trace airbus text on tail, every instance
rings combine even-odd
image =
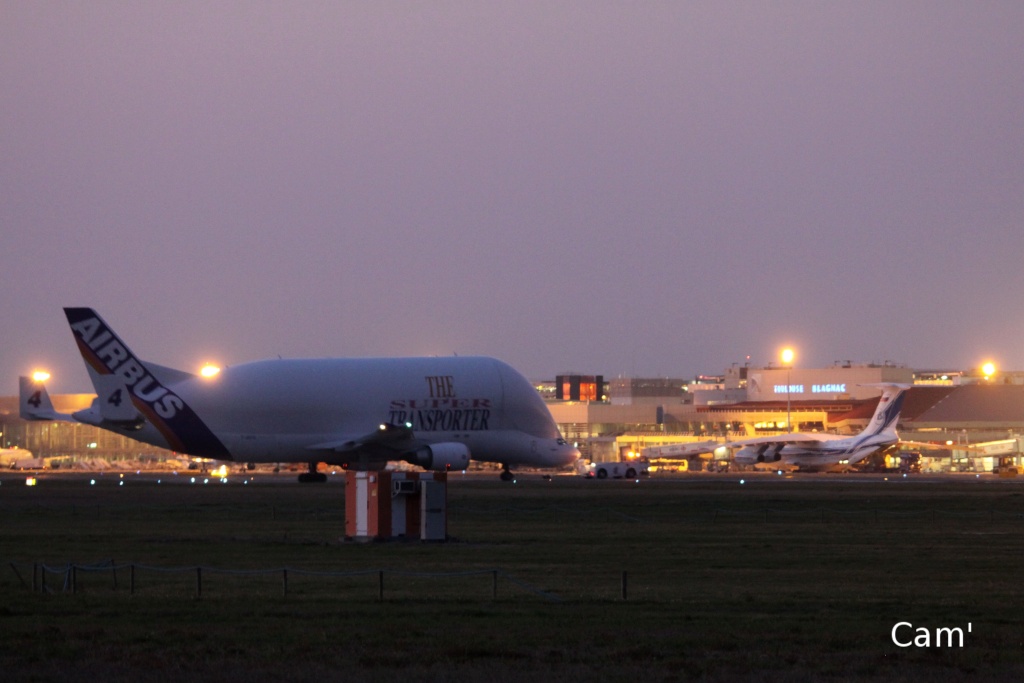
[[[74,415],[82,421],[102,427],[123,423],[121,427],[135,431],[144,423],[157,432],[161,438],[156,444],[176,451],[211,458],[227,458],[228,452],[222,443],[171,388],[164,386],[91,308],[65,308],[65,313],[98,395],[96,404],[89,410]]]

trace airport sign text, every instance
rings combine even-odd
[[[821,393],[846,393],[846,383],[833,383],[831,384],[816,384],[810,385],[810,393],[818,394]],[[775,394],[801,394],[806,393],[806,387],[802,384],[791,384],[787,385],[774,385],[773,390]]]

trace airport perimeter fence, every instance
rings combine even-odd
[[[204,594],[204,581],[213,576],[241,578],[267,577],[279,583],[280,596],[287,597],[290,593],[290,582],[304,578],[314,578],[319,588],[312,592],[319,597],[327,591],[335,595],[373,596],[380,603],[389,597],[387,578],[426,580],[428,585],[455,585],[447,582],[483,576],[480,586],[490,586],[489,600],[499,600],[499,588],[502,581],[526,595],[533,595],[548,601],[559,602],[564,598],[532,585],[500,569],[488,569],[451,572],[420,572],[391,569],[370,569],[343,571],[309,570],[292,568],[256,569],[241,570],[199,566],[167,567],[133,563],[117,564],[112,560],[92,564],[69,563],[57,566],[40,563],[9,563],[10,568],[25,589],[40,594],[75,594],[81,591],[80,581],[91,574],[90,591],[99,588],[101,583],[94,578],[107,575],[109,591],[124,591],[133,596],[148,589],[165,595],[172,586],[179,592],[185,590],[190,597],[200,599]],[[415,599],[446,598],[452,595],[436,589],[415,593]],[[143,577],[159,576],[185,577],[171,582],[143,582]],[[458,599],[471,600],[473,594],[465,583],[459,583]],[[339,588],[344,592],[322,585],[331,580],[341,583],[348,579],[367,579],[371,581],[347,582]],[[411,596],[408,590],[391,589],[401,599]],[[626,598],[626,572],[622,573],[622,599]],[[248,595],[250,587],[235,584],[232,589],[240,588]],[[30,581],[25,578],[31,570]],[[484,597],[484,589],[477,596]]]

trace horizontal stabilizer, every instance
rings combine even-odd
[[[19,376],[19,414],[22,419],[32,421],[74,421],[69,414],[60,413],[56,412],[44,384],[26,376]]]
[[[105,421],[115,423],[131,423],[140,421],[142,417],[133,404],[125,380],[119,375],[99,375],[93,380],[99,395],[97,401],[101,417]]]

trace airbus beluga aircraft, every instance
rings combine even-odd
[[[209,378],[139,360],[98,314],[88,307],[63,309],[98,395],[89,408],[73,414],[74,419],[156,446],[199,457],[249,463],[308,462],[310,472],[299,477],[303,482],[326,479],[315,471],[318,462],[364,470],[383,468],[388,461],[405,461],[431,470],[465,469],[471,459],[502,464],[502,479],[512,479],[511,466],[554,468],[572,464],[579,456],[578,450],[562,438],[543,400],[522,375],[498,359],[479,357],[274,359],[232,366]]]

